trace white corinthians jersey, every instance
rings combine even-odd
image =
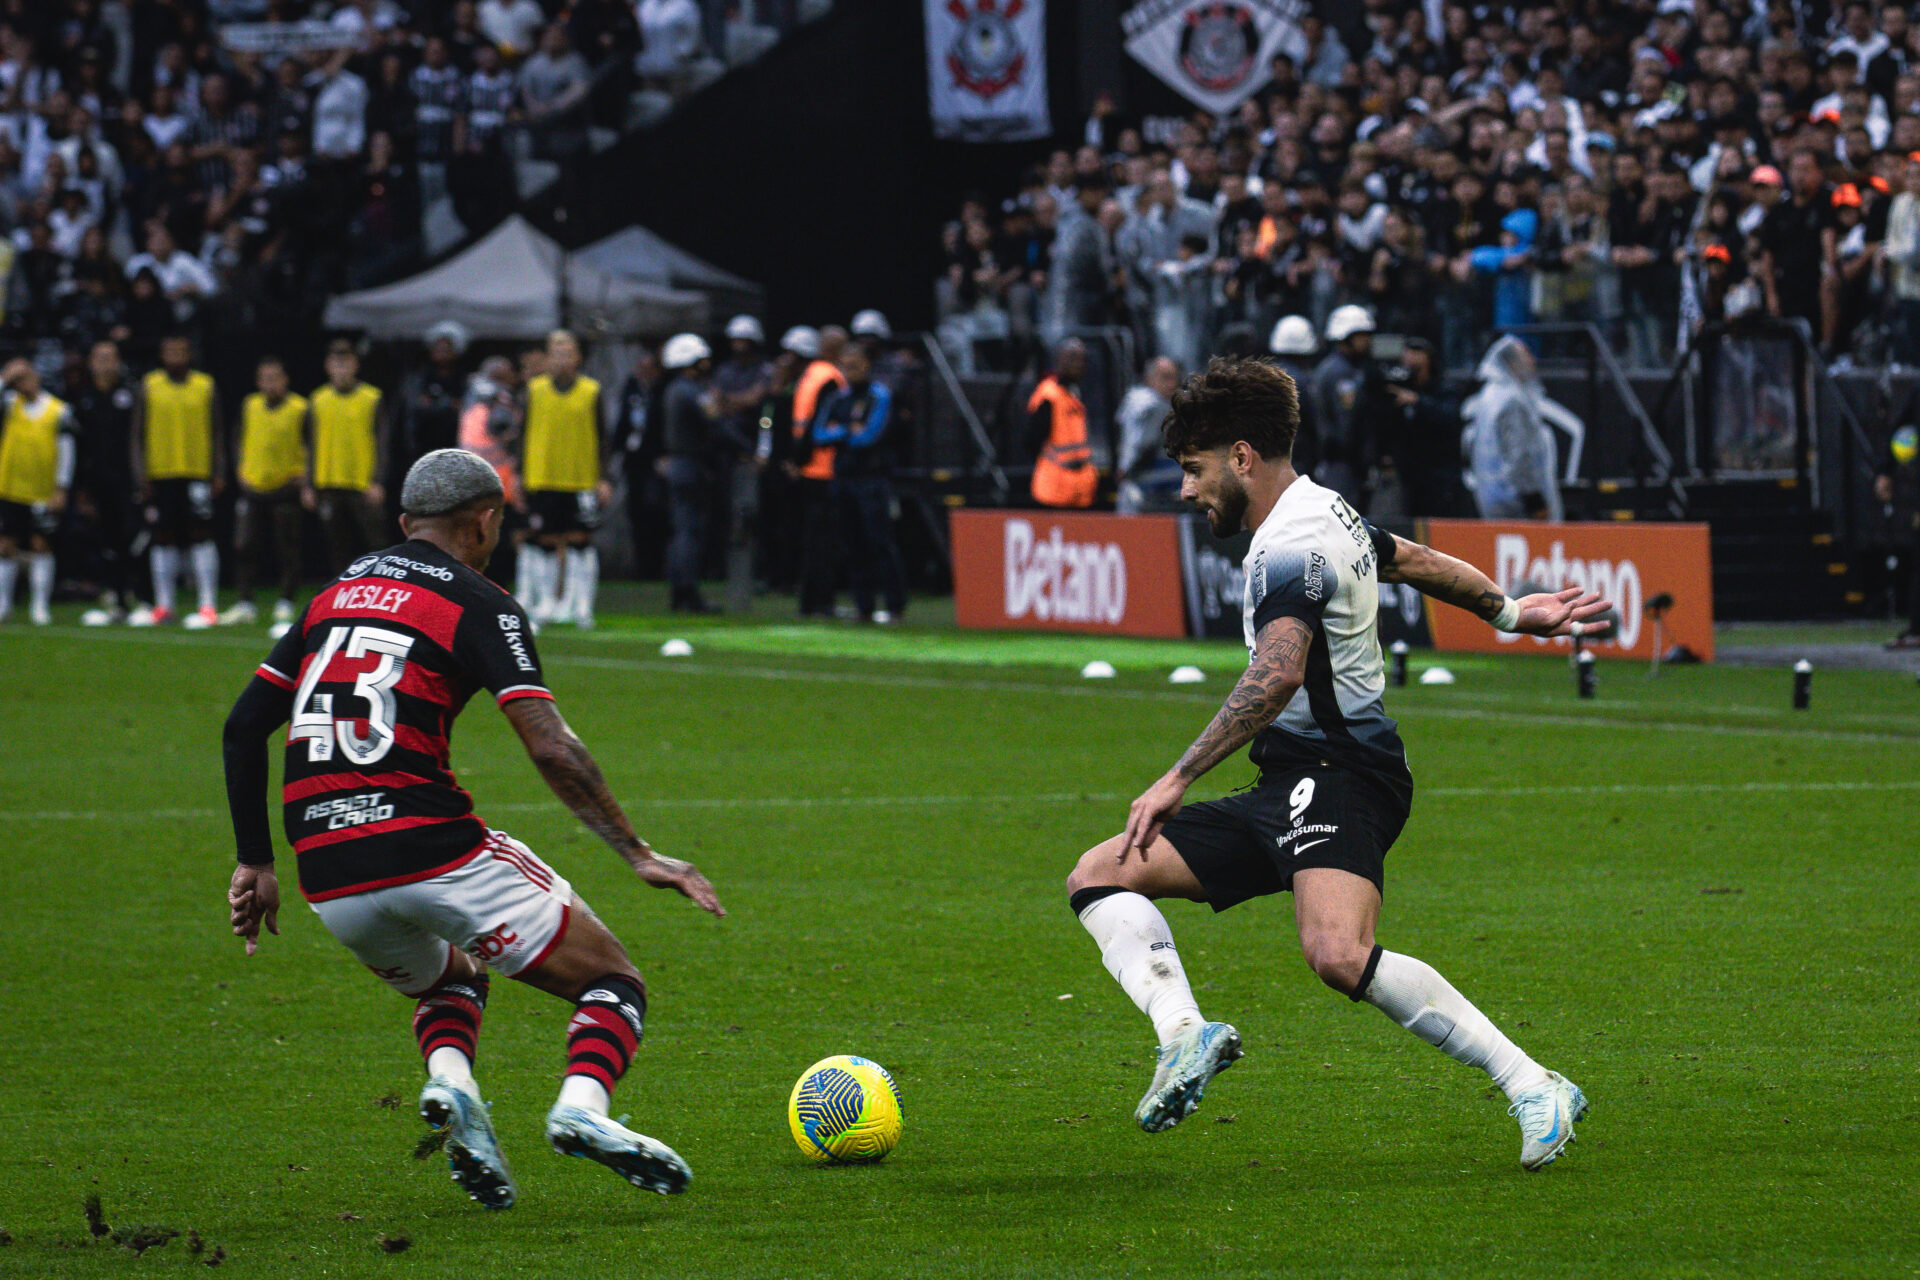
[[[1410,800],[1412,782],[1396,723],[1384,712],[1385,671],[1377,630],[1379,554],[1392,552],[1391,537],[1369,526],[1339,494],[1303,476],[1291,483],[1256,531],[1245,561],[1244,634],[1251,658],[1259,630],[1275,619],[1294,616],[1313,630],[1303,684],[1279,716],[1252,744],[1249,758],[1265,772],[1329,764],[1348,769],[1388,788],[1394,795]]]

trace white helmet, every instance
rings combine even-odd
[[[683,333],[670,338],[663,347],[661,359],[663,367],[669,370],[685,369],[694,366],[700,361],[711,357],[711,350],[707,342],[696,334]]]
[[[1289,315],[1279,320],[1272,331],[1270,341],[1270,352],[1279,355],[1310,355],[1315,350],[1316,344],[1311,322],[1305,316]]]
[[[1372,315],[1367,309],[1356,304],[1347,304],[1333,310],[1327,325],[1326,337],[1329,342],[1336,343],[1343,341],[1355,333],[1364,332],[1370,333],[1375,331],[1375,323]]]
[[[758,319],[750,315],[742,314],[734,317],[726,326],[725,335],[729,340],[746,340],[756,343],[763,343],[765,338],[763,327]]]
[[[876,309],[866,309],[856,313],[849,326],[851,335],[873,337],[884,341],[891,338],[891,328],[884,314]]]
[[[818,330],[810,326],[797,325],[792,327],[783,334],[780,340],[781,349],[807,359],[812,359],[818,356],[820,348],[820,336]]]

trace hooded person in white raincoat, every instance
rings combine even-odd
[[[1548,396],[1538,378],[1533,353],[1522,341],[1507,335],[1494,343],[1476,370],[1484,385],[1462,406],[1465,423],[1462,444],[1467,464],[1465,479],[1483,519],[1563,519],[1554,428],[1570,436],[1566,467],[1568,479],[1576,473],[1584,437],[1584,422]]]

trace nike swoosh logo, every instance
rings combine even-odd
[[[1552,1143],[1557,1137],[1559,1133],[1561,1125],[1561,1119],[1558,1110],[1556,1110],[1555,1117],[1555,1123],[1551,1132],[1543,1137],[1540,1141],[1543,1145]]]
[[[1298,845],[1292,850],[1292,855],[1295,856],[1304,851],[1319,844],[1328,842],[1330,837],[1316,840]]]

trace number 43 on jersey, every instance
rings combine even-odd
[[[295,697],[288,741],[308,740],[309,762],[333,760],[336,747],[352,764],[364,766],[380,761],[392,747],[396,733],[396,686],[401,681],[415,637],[376,626],[334,627],[308,667]],[[370,668],[355,675],[351,698],[365,702],[365,715],[336,715],[333,694],[316,691],[337,656],[350,661],[375,658]],[[344,712],[358,711],[358,706],[341,707]]]

